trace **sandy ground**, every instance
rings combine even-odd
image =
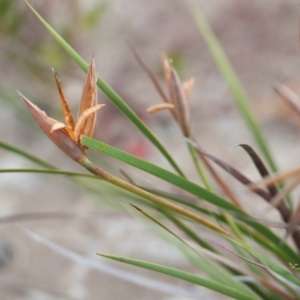
[[[196,272],[182,254],[156,234],[149,225],[128,209],[128,214],[122,213],[117,205],[106,205],[118,199],[103,187],[101,196],[96,196],[68,180],[57,176],[26,174],[2,174],[0,178],[0,196],[1,216],[18,213],[44,211],[59,211],[75,213],[77,218],[60,220],[44,220],[0,225],[0,300],[96,299],[185,300],[194,298],[183,293],[197,294],[199,299],[228,299],[205,289],[153,273],[111,262],[96,256],[97,252],[133,257]],[[196,178],[196,173],[189,158],[180,132],[167,112],[149,116],[145,112],[146,108],[161,101],[150,82],[133,57],[126,41],[131,42],[153,71],[162,80],[160,69],[160,51],[164,50],[178,57],[181,63],[180,74],[183,78],[195,75],[196,85],[191,97],[192,125],[196,136],[204,147],[238,168],[255,180],[259,178],[249,159],[241,149],[231,149],[235,144],[246,143],[255,146],[224,82],[214,64],[189,11],[189,1],[160,1],[112,0],[109,4],[98,26],[90,31],[78,30],[69,40],[85,59],[90,60],[94,52],[98,72],[129,104],[164,143],[190,178]],[[241,1],[200,0],[196,2],[203,11],[223,45],[249,97],[251,106],[264,130],[281,170],[298,165],[299,144],[298,140],[299,122],[292,112],[283,105],[272,90],[272,85],[282,79],[300,93],[299,33],[299,15],[297,2],[291,0]],[[15,38],[4,37],[0,46],[0,63],[4,65],[0,70],[1,86],[10,92],[12,104],[1,98],[0,123],[0,139],[23,149],[67,170],[83,171],[52,144],[18,105],[18,99],[14,91],[18,89],[53,116],[61,117],[49,61],[31,50],[40,48],[39,42],[49,35],[23,4],[18,9],[26,24]],[[142,136],[114,107],[103,94],[99,92],[99,102],[108,104],[98,115],[96,138],[148,159],[166,168],[170,168],[167,163]],[[78,26],[71,1],[47,3],[37,0],[31,2],[57,25]],[[67,65],[58,70],[68,98],[73,108],[77,107],[84,78],[81,70],[69,60]],[[266,204],[249,194],[233,180],[225,176],[249,211],[256,215]],[[16,155],[0,149],[0,168],[25,168],[33,165]],[[70,260],[62,250],[33,239],[32,231],[43,238],[82,256]],[[117,172],[119,165],[91,152],[92,157],[101,165]],[[143,282],[133,283],[133,273],[156,281],[152,287],[146,287]],[[31,62],[44,71],[25,73],[25,64]],[[122,278],[116,278],[112,273],[114,267],[125,271]],[[94,1],[77,1],[77,6],[87,9]],[[136,179],[141,179],[138,171],[124,167]],[[144,177],[142,183],[153,185],[152,178]],[[122,204],[130,202],[129,198],[123,197]],[[267,217],[276,217],[276,213],[271,212]],[[63,50],[55,55],[64,55]]]

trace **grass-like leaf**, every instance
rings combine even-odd
[[[248,252],[260,262],[264,265],[264,268],[268,269],[270,272],[270,270],[287,281],[299,287],[300,287],[300,279],[295,276],[289,271],[288,271],[273,260],[262,254],[258,251],[252,247],[249,247],[244,245],[240,245],[240,246]],[[238,246],[239,246],[240,243],[234,241],[232,242]]]
[[[103,79],[98,76],[97,83],[98,87],[102,90],[118,109],[134,124],[152,143],[165,157],[173,167],[179,175],[184,176],[183,172],[181,170],[168,152],[156,137],[151,131],[141,120],[136,114],[125,102]],[[25,1],[29,7],[40,21],[52,35],[56,40],[80,67],[87,73],[88,68],[88,64],[84,60],[62,37],[49,25],[29,3],[25,0]]]
[[[181,288],[175,285],[166,283],[159,280],[154,279],[133,273],[110,266],[103,263],[99,262],[99,260],[87,258],[75,252],[61,246],[49,240],[45,239],[41,236],[22,226],[18,226],[18,229],[28,237],[35,242],[43,245],[55,253],[72,261],[77,264],[109,276],[111,276],[114,281],[118,280],[122,280],[141,287],[148,288],[153,291],[157,291],[162,292],[173,295],[187,297],[192,299],[196,297],[197,293],[184,288]]]
[[[257,300],[257,297],[251,295],[239,290],[223,284],[197,276],[193,274],[176,269],[167,267],[165,266],[148,262],[129,258],[104,254],[97,254],[103,257],[140,267],[154,271],[187,281],[210,289],[228,296],[234,299],[245,300]]]
[[[100,177],[104,180],[133,194],[143,197],[157,206],[163,209],[168,209],[197,222],[225,236],[230,238],[237,239],[233,234],[223,228],[193,212],[186,209],[162,198],[148,192],[134,185],[122,180],[117,177],[110,174],[93,163],[86,157],[80,164],[95,175]]]
[[[23,157],[32,162],[49,169],[56,169],[56,167],[49,163],[35,156],[30,154],[23,150],[14,146],[4,142],[0,140],[0,147],[13,153],[15,153]]]
[[[251,111],[246,94],[232,66],[223,49],[209,25],[202,14],[197,7],[193,7],[192,12],[194,16],[196,22],[208,47],[210,52],[214,59],[216,64],[227,83],[230,90],[235,100],[236,104],[240,111],[248,127],[273,172],[277,172],[277,168],[266,142],[261,129],[258,124]]]
[[[155,223],[177,239],[189,248],[196,252],[197,254],[197,251],[186,242],[178,235],[172,230],[170,229],[161,222],[156,218],[151,215],[144,210],[141,209],[136,206],[131,204],[131,205],[149,219]],[[190,236],[194,233],[193,237],[197,240],[198,244],[199,244],[206,249],[208,249],[213,252],[213,249],[208,243],[203,240],[196,234],[187,226],[183,229],[185,229],[189,230]],[[176,216],[171,213],[170,213],[165,210],[161,210],[162,214],[164,215],[174,223],[177,225],[178,224],[183,224]]]
[[[291,259],[287,253],[292,255],[296,260],[297,254],[287,247],[288,249],[283,251],[276,246],[282,241],[274,233],[265,226],[261,227],[260,225],[261,219],[254,219],[251,217],[244,214],[234,213],[234,217],[246,223],[247,223],[257,231],[249,230],[249,228],[242,224],[238,223],[239,230],[245,235],[249,236],[265,248],[277,255],[285,262]],[[210,210],[205,209],[199,206],[187,199],[183,199],[177,196],[161,191],[144,187],[142,188],[152,193],[168,199],[180,204],[188,207],[194,210],[199,213],[212,217],[220,223],[218,224],[224,224],[226,227],[228,218],[224,216]],[[190,238],[203,247],[206,248],[206,245],[199,241],[196,236],[191,235],[189,231],[183,230]],[[274,244],[269,242],[270,240],[274,242]],[[263,236],[265,235],[268,239]],[[283,247],[286,247],[284,244]],[[254,220],[254,222],[251,221]]]
[[[235,268],[234,264],[224,265],[221,267],[214,262],[214,261],[209,259],[204,255],[189,244],[183,240],[176,236],[179,239],[189,247],[187,248],[179,247],[180,250],[184,252],[186,256],[190,259],[194,266],[198,266],[200,270],[205,271],[212,279],[216,280],[220,283],[227,284],[240,290],[244,290],[245,292],[250,293],[247,287],[233,279],[232,274],[227,272],[232,270],[235,274]],[[200,236],[193,230],[178,218],[168,212],[163,212],[170,220],[188,236],[202,247],[203,243],[210,246],[204,248],[209,252],[215,257],[214,255],[219,256],[213,248],[206,241],[202,240]],[[242,269],[239,265],[238,270],[239,271]],[[229,267],[226,271],[223,267]],[[245,275],[245,272],[241,273]],[[249,273],[246,271],[247,275]],[[192,250],[193,252],[189,251]]]
[[[64,175],[70,177],[82,177],[94,179],[98,180],[102,178],[100,178],[94,175],[85,173],[75,172],[65,171],[57,169],[0,169],[0,173],[36,173],[54,175]]]

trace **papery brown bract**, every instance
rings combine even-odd
[[[171,96],[172,102],[174,105],[178,121],[185,137],[189,137],[190,135],[190,109],[188,101],[182,84],[177,73],[173,67],[171,69],[170,87],[171,85]]]
[[[57,75],[54,71],[54,75],[60,98],[66,124],[63,123],[49,117],[35,105],[30,102],[26,97],[19,93],[21,98],[36,121],[43,130],[56,145],[69,156],[76,161],[82,161],[86,155],[87,147],[82,146],[80,142],[80,135],[86,135],[91,138],[94,131],[96,119],[96,112],[104,106],[104,104],[97,105],[97,92],[96,81],[97,79],[94,59],[93,58],[88,70],[86,79],[82,94],[78,116],[78,120],[75,122],[70,109],[63,92]]]
[[[39,109],[36,105],[32,104],[29,100],[19,93],[19,95],[25,104],[31,114],[34,118],[38,124],[51,140],[64,152],[70,157],[74,160],[79,162],[85,158],[86,154],[84,149],[70,137],[72,132],[66,127],[62,128],[58,130],[52,131],[51,132],[52,126],[61,123],[47,116],[45,112]]]
[[[96,106],[97,104],[97,88],[96,84],[97,78],[96,73],[95,62],[93,58],[87,74],[86,80],[82,94],[79,111],[78,116],[78,121],[84,112],[91,108]],[[81,135],[85,135],[91,137],[93,134],[95,126],[96,119],[96,115],[97,114],[93,113],[87,118],[89,119],[85,120],[79,130],[79,136]]]

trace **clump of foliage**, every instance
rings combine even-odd
[[[94,59],[89,66],[60,35],[28,4],[36,16],[65,50],[87,74],[80,105],[78,121],[73,118],[56,74],[55,77],[64,113],[66,125],[51,118],[20,93],[21,98],[36,121],[53,142],[71,158],[99,178],[134,195],[131,206],[178,241],[177,245],[196,267],[208,276],[203,277],[166,266],[125,257],[106,254],[98,254],[103,257],[162,273],[202,286],[236,299],[299,299],[300,281],[297,275],[300,245],[300,237],[298,229],[300,207],[293,209],[289,194],[295,185],[284,187],[277,183],[295,175],[298,183],[299,169],[272,177],[270,172],[277,172],[277,168],[261,130],[250,110],[246,95],[222,48],[205,20],[197,8],[193,8],[194,17],[215,61],[228,84],[234,99],[257,144],[258,149],[263,156],[247,144],[239,144],[249,155],[258,171],[265,180],[256,185],[238,170],[207,151],[196,139],[190,127],[190,117],[189,96],[194,84],[194,78],[182,82],[166,54],[162,54],[162,60],[167,92],[162,88],[160,83],[134,49],[132,49],[137,60],[149,77],[164,102],[148,109],[152,113],[164,109],[170,110],[172,116],[181,129],[183,137],[203,185],[199,185],[187,178],[173,158],[158,139],[116,92],[97,74]],[[97,85],[113,103],[148,139],[161,153],[173,168],[174,173],[161,167],[92,138],[97,111],[104,105],[97,104]],[[215,165],[219,166],[265,201],[277,209],[282,218],[283,224],[293,242],[292,246],[273,232],[269,227],[247,213],[232,189],[214,170]],[[92,149],[157,177],[196,197],[197,201],[193,202],[180,196],[140,185],[129,177],[125,180],[111,174],[88,159],[87,149]],[[61,173],[74,179],[88,174],[67,172],[54,168],[48,163],[10,147],[10,150],[18,152],[44,168],[35,172]],[[299,106],[295,101],[296,96],[285,86],[279,85],[276,89],[283,99],[299,113]],[[225,241],[226,247],[202,236],[203,227]],[[239,258],[242,263],[237,263],[226,258],[229,252]],[[214,186],[218,186],[226,196],[222,197],[216,193]],[[179,230],[170,229],[170,223]],[[203,202],[208,202],[209,206],[202,206]],[[2,143],[2,147],[9,147],[6,143]]]

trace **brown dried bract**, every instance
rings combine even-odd
[[[57,85],[66,124],[49,117],[41,110],[27,99],[23,95],[19,93],[21,98],[36,121],[43,130],[58,147],[74,160],[79,161],[84,158],[87,150],[88,149],[80,144],[80,136],[85,135],[92,137],[94,131],[96,119],[96,112],[104,106],[104,104],[97,104],[97,92],[96,81],[97,79],[94,58],[89,67],[81,99],[77,122],[75,122],[61,87],[57,74],[54,72],[55,81]]]
[[[141,66],[147,74],[151,80],[157,91],[163,100],[165,104],[158,104],[150,107],[147,111],[151,113],[159,111],[163,109],[169,109],[175,119],[179,125],[185,137],[190,137],[190,112],[189,101],[188,101],[190,94],[195,82],[195,78],[190,78],[182,83],[168,56],[163,52],[161,56],[165,80],[167,87],[167,93],[164,92],[160,84],[153,74],[150,70],[141,59],[136,51],[132,48],[134,55]]]

